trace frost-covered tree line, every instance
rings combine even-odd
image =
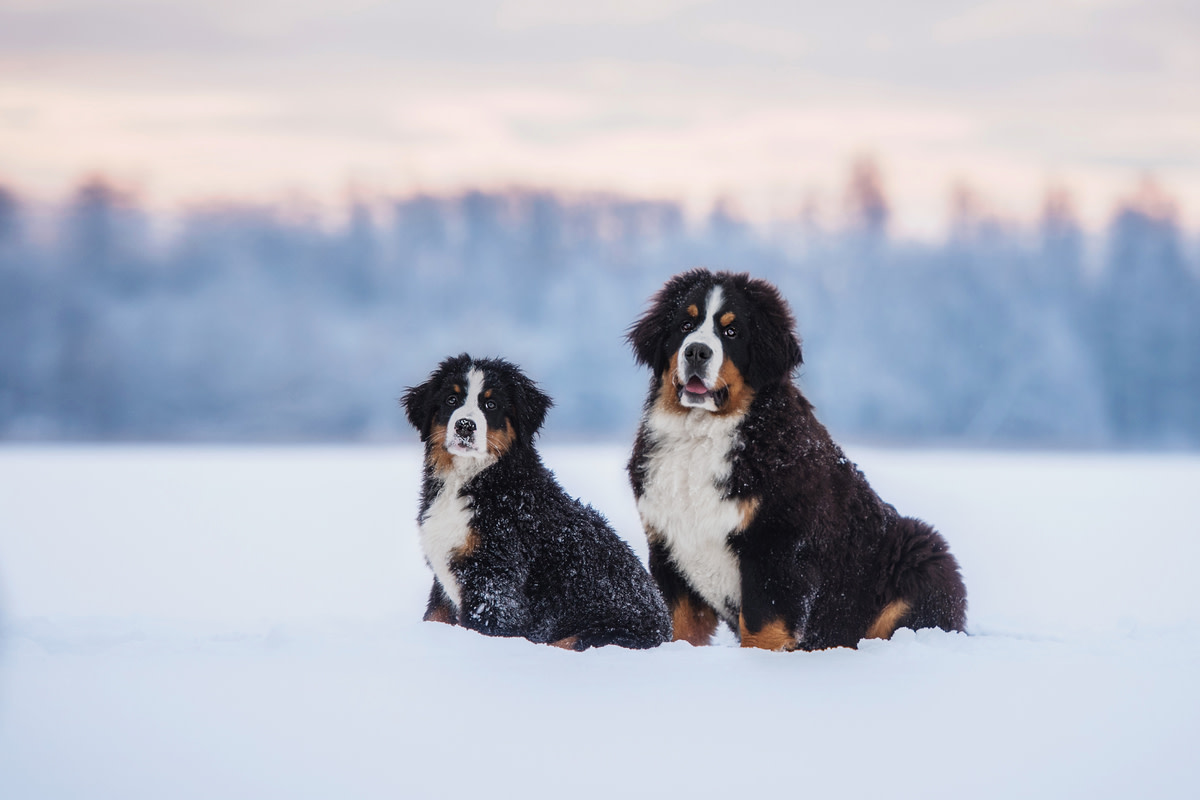
[[[1118,206],[1100,239],[1085,238],[1063,192],[1050,195],[1036,227],[1014,225],[981,212],[968,189],[956,193],[949,235],[933,244],[890,237],[888,202],[869,163],[854,171],[841,223],[831,226],[806,213],[765,227],[748,225],[724,203],[696,221],[674,202],[525,190],[423,194],[351,204],[336,225],[290,209],[225,204],[193,209],[165,221],[140,209],[135,198],[100,180],[89,181],[59,210],[42,214],[11,190],[0,189],[0,438],[11,440],[387,440],[410,436],[395,403],[405,386],[418,383],[442,356],[463,351],[518,360],[556,399],[547,434],[622,438],[634,430],[646,383],[623,341],[624,332],[665,277],[693,265],[748,271],[777,283],[794,306],[806,354],[800,383],[836,435],[867,440],[959,442],[972,444],[1165,447],[1200,446],[1200,275],[1169,198],[1149,188]]]

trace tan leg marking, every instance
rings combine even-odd
[[[457,625],[457,619],[451,606],[447,605],[440,605],[427,611],[424,617],[424,621],[432,621],[452,625]]]
[[[677,601],[672,609],[673,641],[686,641],[695,646],[707,646],[719,623],[715,611],[705,604],[694,605],[690,598],[685,596]]]
[[[742,647],[752,647],[776,651],[794,650],[798,646],[795,638],[782,619],[773,620],[765,625],[758,631],[752,632],[747,628],[743,616],[739,615],[739,628]]]
[[[563,649],[572,650],[577,650],[578,638],[577,636],[564,637],[566,638],[547,643],[551,646]]]
[[[888,604],[872,624],[868,630],[864,638],[871,639],[889,639],[896,629],[900,621],[911,607],[907,601],[900,599]]]

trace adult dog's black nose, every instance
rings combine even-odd
[[[695,342],[685,348],[684,355],[686,361],[693,364],[700,364],[707,361],[712,357],[713,351],[708,345],[699,342]]]
[[[476,424],[472,419],[466,418],[460,418],[455,424],[455,430],[458,436],[465,438],[473,435],[476,429]]]

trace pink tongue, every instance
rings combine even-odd
[[[685,386],[686,391],[695,394],[704,394],[708,391],[705,385],[698,377],[692,377]]]

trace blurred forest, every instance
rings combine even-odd
[[[194,208],[163,222],[139,207],[137,196],[101,179],[89,179],[62,207],[42,211],[0,186],[0,440],[381,441],[412,439],[395,400],[448,354],[502,355],[520,363],[557,400],[547,430],[569,437],[629,438],[636,424],[648,378],[634,363],[623,334],[665,278],[692,265],[749,272],[777,283],[796,312],[806,358],[799,382],[835,435],[865,441],[1061,447],[1195,448],[1200,442],[1200,270],[1170,198],[1148,182],[1129,194],[1101,236],[1084,236],[1066,190],[1051,191],[1036,225],[1019,225],[986,213],[977,193],[961,185],[950,192],[950,232],[939,242],[913,242],[889,235],[890,208],[876,164],[866,159],[853,167],[833,225],[811,210],[765,226],[751,226],[724,202],[696,221],[676,202],[519,189],[415,195],[350,203],[339,225],[290,209],[227,203]]]

